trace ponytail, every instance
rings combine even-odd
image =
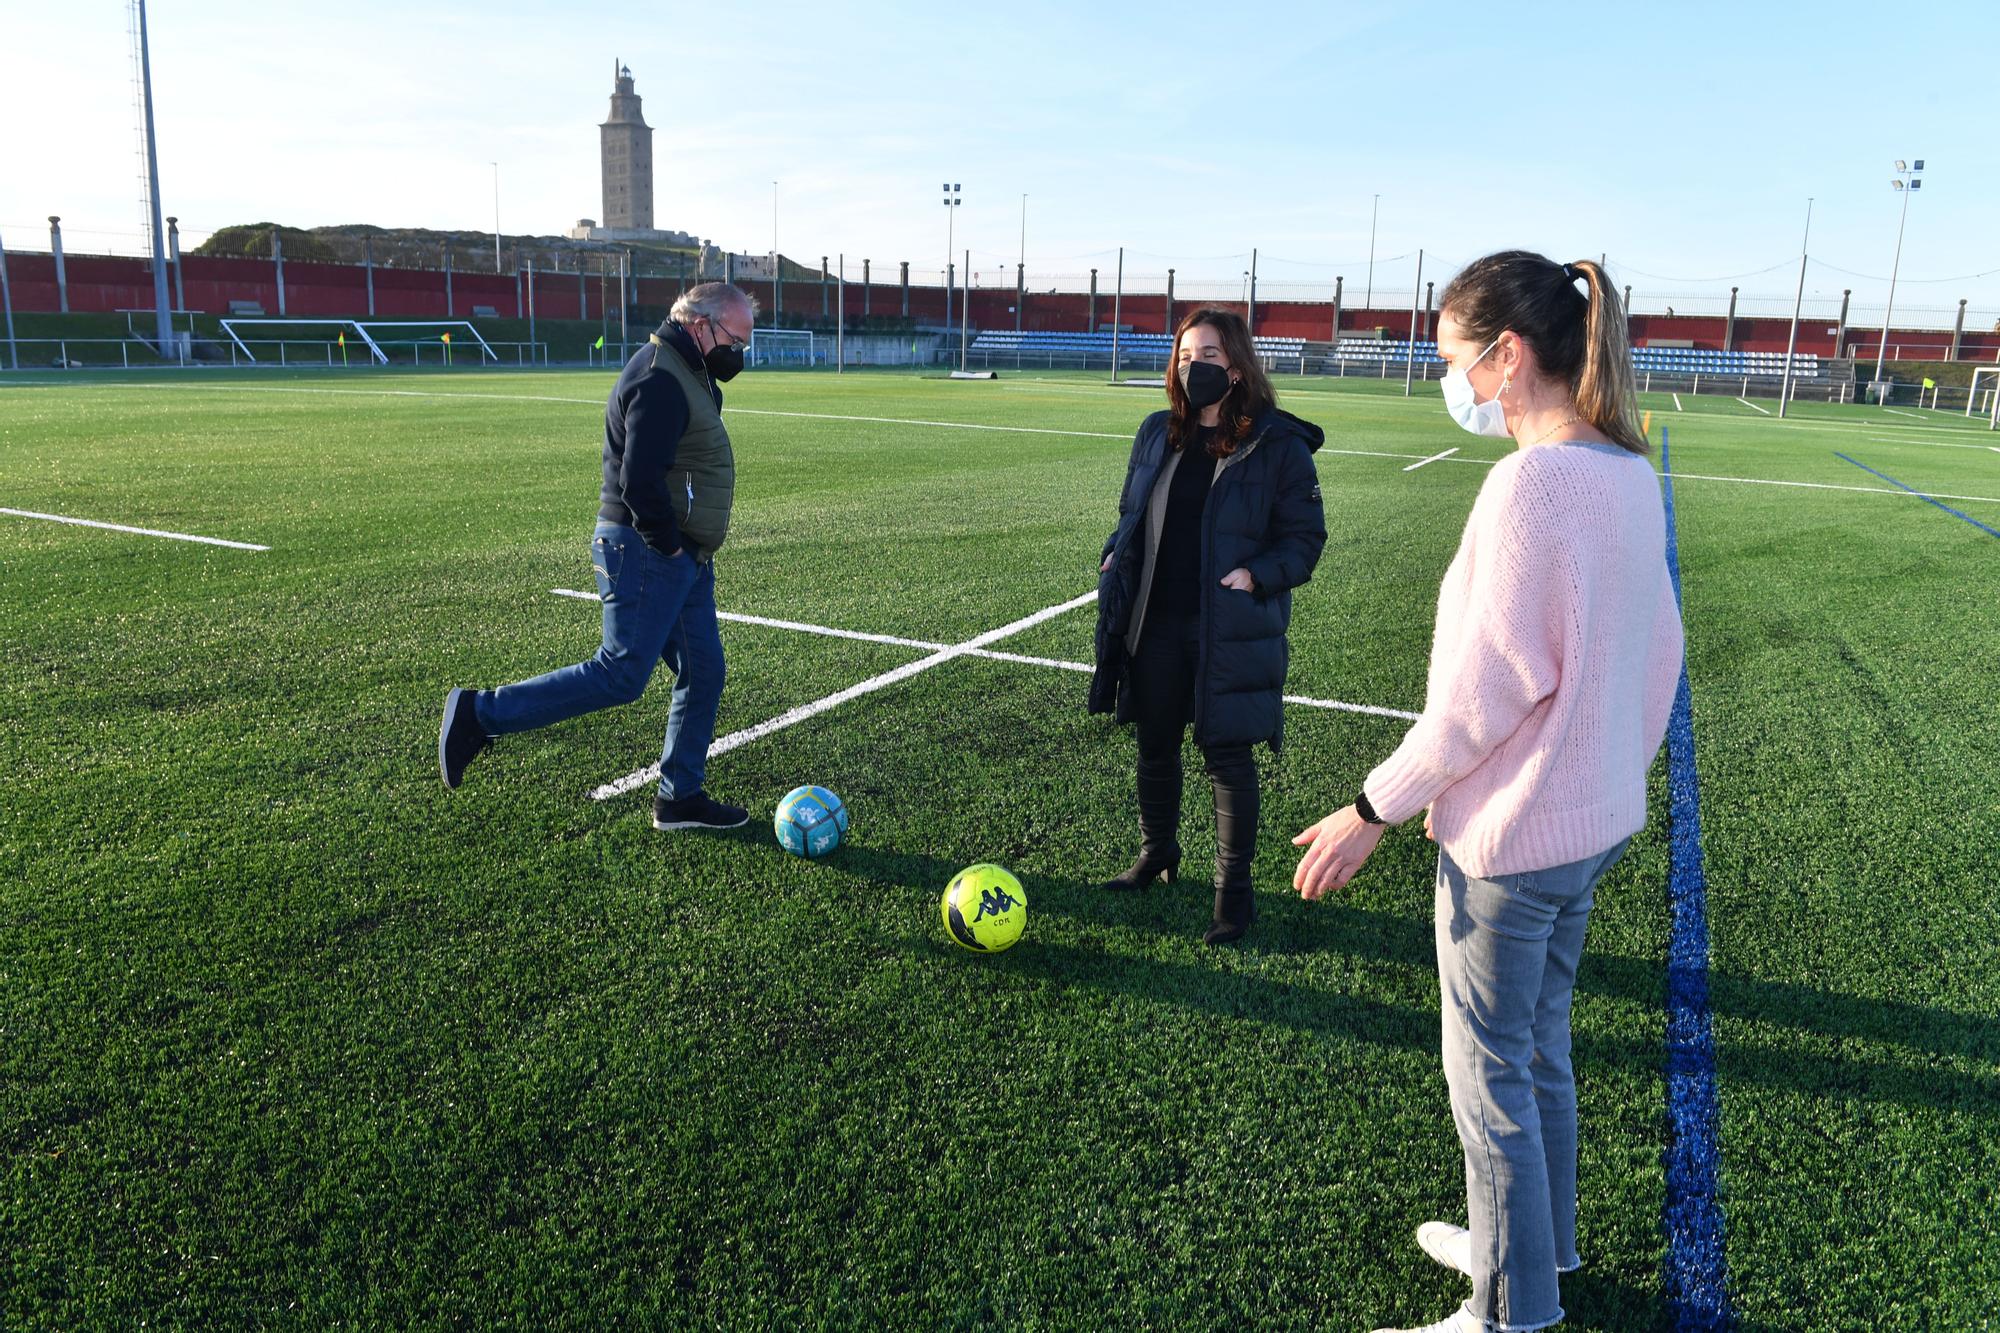
[[[1643,455],[1649,448],[1640,426],[1625,311],[1603,266],[1588,260],[1562,265],[1530,251],[1497,252],[1476,260],[1447,282],[1440,303],[1472,342],[1484,345],[1511,330],[1532,347],[1543,374],[1568,386],[1579,417],[1624,449]],[[1580,277],[1588,284],[1588,295],[1579,292],[1575,284]]]
[[[1584,278],[1589,287],[1583,361],[1573,385],[1578,414],[1608,438],[1634,453],[1646,454],[1649,446],[1638,419],[1637,391],[1627,330],[1627,318],[1619,297],[1601,266],[1593,261],[1577,260],[1567,267]]]

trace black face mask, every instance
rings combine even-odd
[[[712,379],[719,383],[725,383],[734,378],[744,367],[744,352],[742,346],[737,344],[717,344],[703,355],[704,366]]]
[[[1179,377],[1184,394],[1190,407],[1199,410],[1221,402],[1227,395],[1232,386],[1227,371],[1212,362],[1191,360],[1179,367]]]

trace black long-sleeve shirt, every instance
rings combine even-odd
[[[669,374],[654,368],[650,343],[627,363],[607,403],[599,518],[633,527],[652,549],[669,556],[682,545],[666,479],[690,420],[689,404],[678,382]],[[692,369],[703,371],[703,360],[690,335],[672,322],[664,323],[655,334],[667,344],[661,354],[680,354]],[[720,387],[709,380],[718,409],[723,401]]]
[[[1215,428],[1201,428],[1188,443],[1172,475],[1149,601],[1148,615],[1194,616],[1200,612],[1202,518],[1214,474],[1215,460],[1206,453]]]

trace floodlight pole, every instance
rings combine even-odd
[[[781,263],[778,246],[778,183],[775,179],[772,183],[773,203],[773,240],[771,252],[772,259],[773,309],[772,317],[774,327],[782,327],[782,292]]]
[[[1801,264],[1795,299],[1795,306],[1790,328],[1777,416],[1781,418],[1786,416],[1793,385],[1793,368],[1802,304],[1803,288],[1806,275],[1813,199],[1809,197],[1805,228],[1802,240]]]
[[[498,165],[496,161],[491,163],[493,170],[495,228],[494,235],[494,258],[496,275],[500,275],[502,271],[500,229],[500,203]]]
[[[1373,196],[1374,202],[1371,209],[1371,227],[1366,291],[1364,299],[1364,311],[1372,311],[1372,279],[1376,238],[1376,223],[1379,213],[1379,192]]]
[[[162,359],[166,356],[172,333],[164,250],[164,231],[159,193],[159,179],[154,111],[150,77],[150,61],[145,0],[136,0],[136,9],[144,116],[145,148],[151,228],[151,244],[157,326],[157,343]]]
[[[1121,347],[1123,246],[1119,246],[1118,250],[1112,331],[1112,357],[1111,374],[1113,381],[1117,379],[1119,368]]]
[[[1418,302],[1422,287],[1423,249],[1418,250],[1416,283],[1413,291],[1409,329],[1406,341],[1406,373],[1404,390],[1406,398],[1413,395],[1414,353],[1417,328]]]
[[[844,326],[845,304],[844,281],[844,252],[838,256],[838,274],[836,324],[836,354],[837,374],[844,374]]]
[[[953,279],[952,266],[955,244],[954,234],[955,210],[961,201],[960,185],[946,182],[942,187],[943,193],[943,203],[946,209],[948,222],[945,280],[945,301],[944,324],[947,334],[952,320]]]
[[[1922,159],[1916,159],[1918,165],[1915,171],[1906,170],[1899,160],[1897,167],[1898,175],[1891,185],[1902,193],[1903,199],[1892,271],[1891,282],[1878,351],[1878,357],[1871,385],[1880,385],[1883,365],[1886,354],[1886,344],[1893,312],[1893,303],[1900,261],[1900,253],[1910,196],[1917,187],[1916,172],[1921,170]],[[1876,393],[1879,401],[1881,393],[1878,387]]]
[[[1258,250],[1253,246],[1251,267],[1249,268],[1246,307],[1246,328],[1254,339],[1255,327],[1256,288]]]
[[[1016,332],[1022,332],[1025,297],[1025,237],[1028,195],[1024,192],[1022,196],[1022,213],[1020,255],[1017,267],[1017,290],[1015,306],[1016,322]]]
[[[960,370],[965,371],[967,367],[970,295],[971,287],[970,253],[968,248],[964,253],[964,270],[960,280],[966,284],[961,303],[961,347]]]

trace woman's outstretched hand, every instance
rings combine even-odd
[[[1308,847],[1295,872],[1294,886],[1306,900],[1316,900],[1329,891],[1345,886],[1361,868],[1381,838],[1386,827],[1363,820],[1354,806],[1350,805],[1332,813],[1294,838],[1293,845]]]

